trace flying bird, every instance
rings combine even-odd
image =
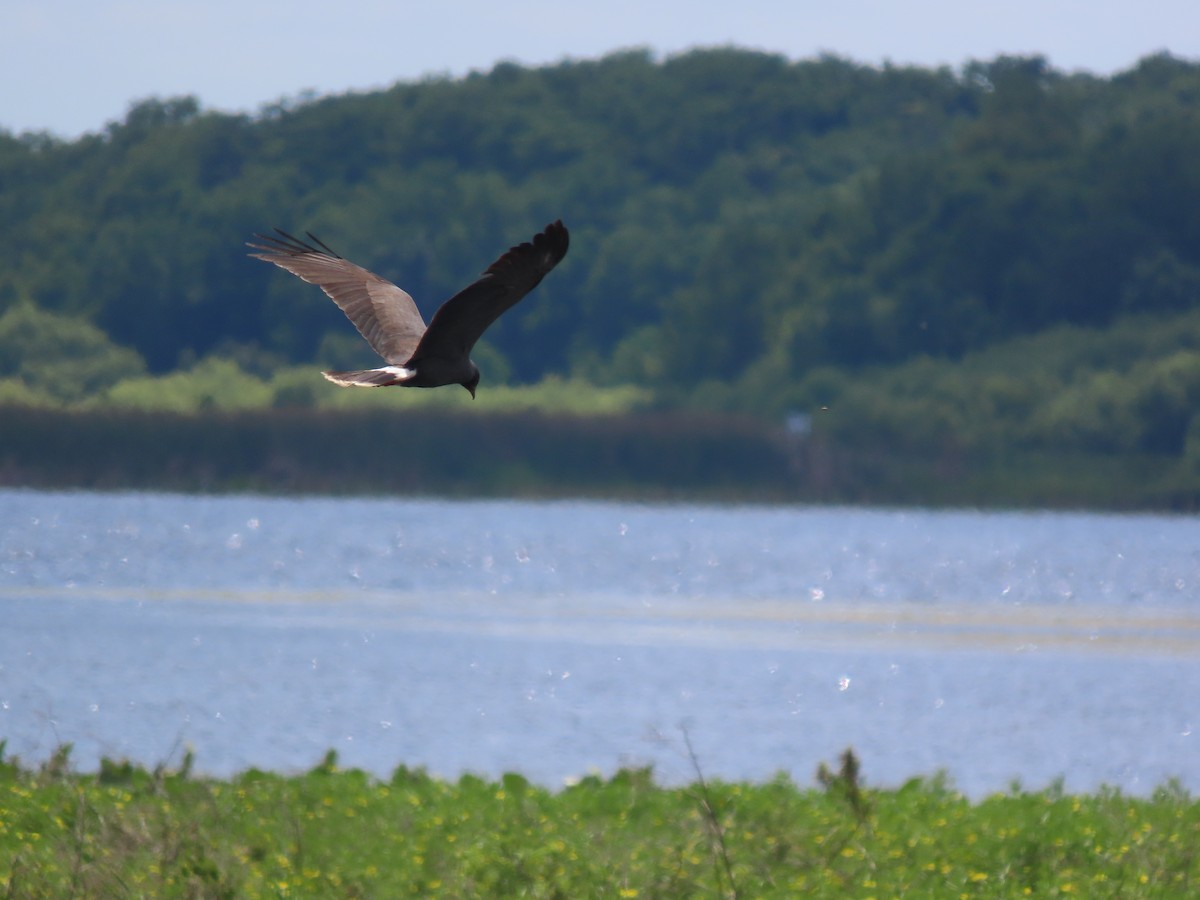
[[[563,259],[569,247],[569,232],[559,219],[528,241],[510,248],[486,269],[482,276],[443,303],[427,327],[412,297],[398,286],[339,256],[311,233],[306,233],[312,245],[276,228],[277,237],[255,234],[260,243],[246,244],[257,252],[248,255],[274,264],[321,288],[341,309],[387,365],[374,369],[322,373],[326,379],[340,386],[380,387],[384,386],[423,387],[462,384],[474,397],[481,373],[468,354],[482,334],[502,314],[522,299]]]

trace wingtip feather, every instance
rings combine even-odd
[[[509,265],[516,256],[527,253],[531,250],[547,254],[546,260],[543,266],[543,272],[547,272],[554,268],[565,256],[569,248],[569,231],[559,218],[556,221],[548,225],[530,241],[524,242],[511,248],[485,270],[485,274],[497,274]]]

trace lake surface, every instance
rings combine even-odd
[[[1172,777],[1199,791],[1200,787],[1200,521],[1183,517],[487,501],[306,499],[0,491],[0,733],[10,753],[37,762],[68,741],[78,767],[93,769],[101,756],[172,764],[191,746],[200,770],[222,776],[254,766],[284,771],[307,769],[333,748],[343,763],[386,776],[400,763],[449,777],[516,771],[551,787],[593,771],[652,764],[660,782],[692,779],[684,729],[707,777],[762,780],[783,770],[807,785],[818,763],[854,746],[869,784],[891,785],[942,770],[970,796],[1062,780],[1069,791],[1107,785],[1143,795]]]

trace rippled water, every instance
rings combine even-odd
[[[102,755],[168,763],[191,744],[202,770],[223,774],[253,766],[286,770],[310,766],[332,747],[345,762],[384,775],[401,762],[443,774],[520,772],[550,785],[593,770],[651,763],[664,782],[690,778],[681,731],[686,727],[707,775],[759,779],[784,769],[806,783],[817,763],[853,744],[869,781],[886,784],[944,769],[969,794],[1004,789],[1015,779],[1037,788],[1058,777],[1080,791],[1105,783],[1141,793],[1173,776],[1200,790],[1200,755],[1192,732],[1200,718],[1200,521],[1179,517],[503,502],[388,501],[74,494],[0,491],[0,734],[11,753],[42,759],[60,742],[74,742],[76,762],[88,768]]]

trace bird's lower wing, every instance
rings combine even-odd
[[[255,235],[262,243],[247,243],[255,252],[248,255],[271,263],[322,289],[343,311],[375,351],[386,361],[399,365],[409,361],[425,329],[425,324],[411,296],[398,286],[339,256],[310,234],[312,240],[320,245],[320,249],[277,229],[279,236]]]
[[[342,387],[378,387],[402,384],[415,373],[412,370],[397,366],[388,366],[375,369],[339,372],[327,371],[322,373],[327,380]]]

